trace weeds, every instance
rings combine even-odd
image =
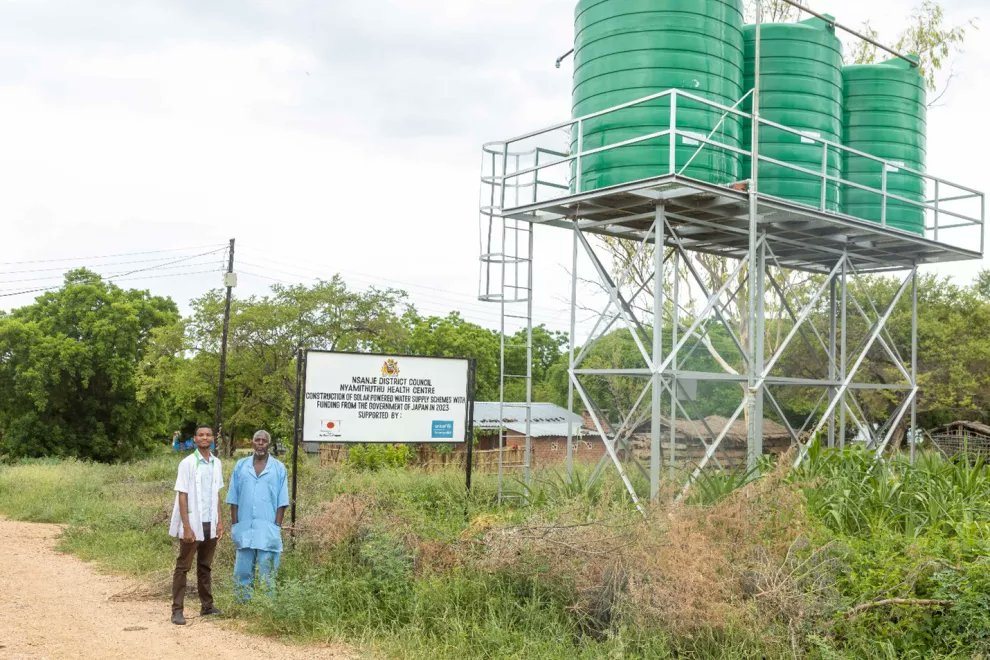
[[[426,473],[396,467],[347,465],[330,471],[302,460],[295,545],[287,544],[276,591],[244,605],[233,604],[228,586],[233,552],[223,543],[214,570],[221,606],[265,632],[307,640],[347,640],[380,655],[411,657],[754,657],[981,657],[990,654],[990,533],[990,468],[982,461],[922,455],[914,466],[899,457],[879,464],[864,450],[829,451],[814,447],[802,467],[792,471],[786,459],[757,471],[703,472],[682,504],[665,495],[643,515],[633,509],[615,480],[590,481],[588,471],[537,473],[520,506],[497,506],[494,476],[479,475],[469,496],[458,471]],[[174,554],[166,532],[177,456],[161,455],[131,465],[107,466],[71,461],[36,461],[0,468],[0,513],[17,518],[67,524],[61,547],[117,570],[143,576],[150,589],[120,597],[168,597],[163,590]],[[664,484],[666,494],[677,491],[677,484]]]

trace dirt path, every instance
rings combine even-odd
[[[198,608],[186,608],[188,625],[181,627],[170,624],[167,599],[127,600],[120,595],[140,591],[140,585],[128,579],[99,574],[89,565],[74,557],[53,550],[61,528],[55,525],[16,522],[0,519],[0,658],[189,658],[202,657],[238,659],[353,658],[357,655],[344,648],[290,646],[233,630],[230,622],[198,618]]]

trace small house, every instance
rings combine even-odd
[[[708,466],[730,469],[746,464],[748,429],[745,419],[738,418],[726,429],[729,420],[725,417],[713,415],[696,421],[678,419],[674,423],[674,444],[673,459],[676,464],[700,463],[711,443],[725,430],[725,434]],[[781,455],[791,447],[791,435],[785,427],[771,420],[763,419],[763,454]],[[635,429],[631,439],[630,449],[639,460],[649,460],[650,454],[652,423],[648,420]],[[661,436],[661,458],[666,461],[670,452],[671,422],[668,418],[660,418]]]
[[[529,432],[534,463],[541,464],[563,461],[566,455],[568,434],[570,430],[574,458],[584,460],[598,460],[606,451],[599,435],[586,418],[555,404],[543,402],[529,404]],[[509,402],[500,405],[498,401],[475,402],[473,419],[478,441],[477,448],[481,451],[499,449],[499,431],[503,429],[504,447],[512,452],[524,450],[527,427],[527,409],[525,403]]]

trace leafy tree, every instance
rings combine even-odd
[[[496,332],[467,321],[457,312],[452,312],[445,317],[431,316],[422,318],[414,310],[406,313],[405,320],[409,329],[405,352],[416,355],[444,357],[470,357],[476,359],[476,380],[475,395],[477,400],[497,400],[499,395],[499,337]]]
[[[990,302],[990,270],[986,269],[982,269],[978,274],[975,282],[973,286],[974,289],[974,293],[984,300]]]
[[[918,367],[919,379],[918,424],[926,429],[957,419],[987,419],[990,408],[990,345],[984,329],[990,324],[990,300],[980,295],[982,278],[970,286],[958,286],[945,277],[928,274],[918,276]],[[874,300],[879,308],[886,307],[902,281],[888,276],[863,276],[850,282],[849,297],[855,297],[865,308],[867,298]],[[875,344],[860,367],[856,380],[888,384],[905,382],[903,376],[882,348]],[[904,392],[863,391],[851,392],[871,421],[885,423],[903,399]],[[911,309],[910,296],[906,294],[894,309],[887,325],[888,335],[904,360],[910,360]],[[821,390],[788,388],[779,398],[792,422],[799,422],[812,411]],[[812,370],[819,366],[799,349],[787,354],[783,361],[783,371],[796,376],[821,377],[821,373]],[[867,323],[858,313],[850,312],[847,317],[848,345],[852,351],[867,339],[875,313]],[[815,310],[810,322],[822,329],[829,323],[828,309]],[[908,421],[905,417],[901,426],[906,428]]]
[[[947,278],[929,274],[918,277],[918,314],[919,424],[926,428],[958,419],[985,419],[990,409],[990,346],[985,329],[990,325],[990,303],[976,295],[975,288],[955,285]],[[906,295],[895,309],[890,321],[890,331],[893,341],[904,351],[910,344],[911,318],[910,300]],[[901,380],[899,373],[880,351],[874,351],[864,365],[871,377],[881,382],[896,382]],[[867,279],[863,286],[879,300],[890,300],[898,284],[895,278],[876,277]],[[865,400],[882,415],[890,415],[897,399],[883,398],[875,394]]]
[[[291,433],[292,396],[295,388],[295,356],[298,347],[327,350],[358,351],[395,351],[404,343],[406,332],[398,312],[405,304],[405,292],[393,289],[350,290],[340,276],[311,285],[273,286],[270,294],[232,301],[224,408],[225,430],[236,437],[248,436],[259,427],[264,427],[283,438]],[[175,423],[213,419],[218,379],[223,303],[220,290],[211,291],[192,302],[193,315],[179,326],[163,329],[156,335],[156,350],[143,369],[144,383],[166,383],[176,410],[181,412]]]
[[[933,91],[937,88],[936,74],[946,66],[951,54],[961,48],[968,30],[975,27],[975,20],[971,19],[964,24],[953,26],[946,25],[943,8],[940,3],[930,0],[924,1],[911,12],[908,24],[900,33],[893,47],[896,51],[917,55],[919,59],[919,69],[929,89]],[[872,63],[878,60],[882,52],[874,45],[859,39],[851,51],[849,61],[856,63]],[[863,27],[864,34],[875,40],[880,36],[867,22]]]
[[[414,311],[407,314],[405,320],[409,327],[407,352],[417,355],[456,357],[473,357],[476,361],[476,385],[475,392],[477,400],[499,400],[499,376],[500,340],[497,332],[464,320],[457,311],[445,317],[420,317]],[[558,396],[557,388],[548,380],[551,368],[563,358],[562,346],[567,342],[565,333],[550,331],[541,324],[532,330],[533,382],[533,401],[556,400]],[[525,375],[526,369],[526,331],[521,330],[505,338],[506,373],[515,376]],[[506,401],[525,401],[525,380],[517,377],[506,378],[504,397]]]
[[[139,387],[137,365],[145,358],[149,345],[157,330],[178,320],[178,310],[170,299],[152,296],[146,291],[120,289],[89,270],[79,269],[66,274],[63,288],[40,296],[35,302],[0,318],[0,378],[5,384],[0,390],[0,453],[22,457],[58,456],[83,458],[109,462],[130,459],[163,439],[166,432],[162,391],[158,386]]]

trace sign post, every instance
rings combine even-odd
[[[470,358],[469,363],[467,393],[468,408],[467,413],[467,421],[465,433],[466,451],[466,490],[470,495],[473,464],[473,453],[474,435],[473,430],[474,396],[476,372],[476,359]]]
[[[336,352],[300,348],[297,354],[293,441],[291,523],[294,528],[296,519],[298,455],[306,442],[350,443],[429,444],[455,443],[462,437],[466,443],[466,488],[471,489],[474,390],[476,365],[474,359],[424,357],[403,355]]]
[[[439,358],[397,355],[349,353],[309,350],[305,353],[301,412],[302,442],[359,443],[438,443],[454,443],[464,436],[468,423],[469,359]]]
[[[291,491],[290,537],[294,536],[296,518],[297,478],[298,454],[300,446],[301,425],[300,421],[301,405],[301,396],[303,385],[304,361],[304,350],[299,346],[296,357],[296,379],[293,412],[294,419],[293,430],[293,445]]]

